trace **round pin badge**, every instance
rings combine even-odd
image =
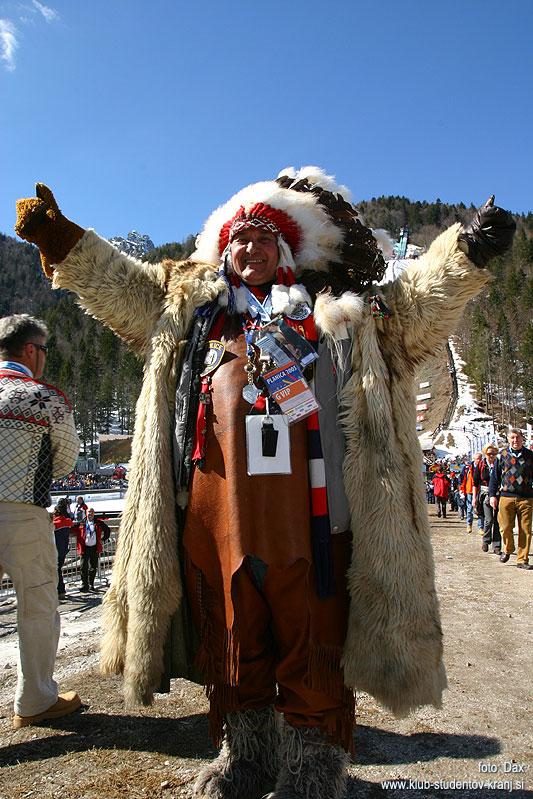
[[[286,316],[291,319],[296,321],[300,321],[305,319],[311,314],[311,310],[308,305],[304,303],[300,303],[293,308]]]

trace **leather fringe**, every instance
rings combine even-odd
[[[353,755],[355,751],[354,747],[353,732],[355,725],[355,710],[356,704],[354,692],[345,686],[343,670],[341,664],[342,648],[330,646],[310,646],[306,683],[310,689],[327,694],[339,703],[341,709],[334,709],[326,714],[323,732],[331,743],[342,746],[349,753]]]
[[[206,695],[210,703],[210,707],[208,716],[209,722],[209,735],[214,745],[218,748],[222,745],[222,741],[224,736],[224,726],[226,714],[232,712],[238,712],[239,706],[238,687],[219,683],[212,685],[206,685]]]
[[[202,632],[200,645],[196,657],[196,665],[204,679],[206,695],[210,703],[209,718],[209,735],[216,747],[220,746],[222,741],[224,720],[225,714],[238,710],[238,683],[239,645],[234,630],[225,630],[224,636],[222,658],[214,645],[214,639],[211,620],[210,604],[213,598],[200,572],[198,572],[197,593],[202,621]]]

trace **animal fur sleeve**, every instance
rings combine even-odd
[[[416,365],[434,352],[438,347],[454,330],[468,301],[492,278],[488,270],[476,268],[458,246],[458,236],[462,229],[459,223],[446,230],[434,240],[427,253],[407,268],[400,277],[384,289],[386,301],[396,317],[395,321],[402,334],[407,359]]]
[[[153,265],[136,260],[123,254],[91,230],[87,230],[65,259],[55,266],[52,288],[68,289],[78,294],[81,306],[90,314],[109,327],[136,350],[139,355],[145,353],[153,329],[162,312],[168,273],[167,268],[161,264]]]

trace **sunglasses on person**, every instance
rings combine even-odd
[[[48,347],[49,346],[30,341],[25,343],[30,344],[31,344],[46,354],[48,350]]]

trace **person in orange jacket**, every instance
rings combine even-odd
[[[473,462],[467,464],[463,472],[462,481],[460,487],[460,492],[465,498],[466,519],[467,527],[467,533],[472,533],[473,515],[474,509],[472,499],[474,486],[473,477],[474,468],[479,468],[483,456],[481,452],[477,452],[474,456]]]

